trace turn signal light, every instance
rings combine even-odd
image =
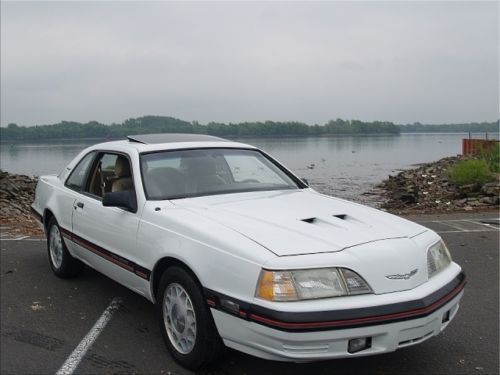
[[[297,295],[290,272],[273,271],[263,270],[260,277],[256,294],[260,298],[273,301],[290,301],[297,300]]]

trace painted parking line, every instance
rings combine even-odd
[[[467,219],[439,220],[431,220],[419,221],[420,224],[427,226],[439,233],[465,233],[488,232],[499,232],[500,228],[498,224],[499,220],[498,218],[487,218],[485,219],[479,219],[475,220]]]
[[[0,241],[18,241],[22,240],[35,241],[45,241],[45,238],[38,235],[32,235],[24,234],[22,228],[18,227],[14,227],[9,225],[0,225]]]
[[[500,219],[485,219],[487,220],[482,220],[480,221],[482,224],[492,228],[500,228]]]
[[[477,220],[469,219],[458,219],[438,220],[417,220],[421,223],[437,223],[456,222],[462,222],[467,221],[476,223],[480,223],[484,221],[500,221],[500,219],[498,218],[482,218]]]
[[[24,240],[29,238],[29,236],[19,236],[15,237],[5,236],[0,236],[0,240],[3,241],[15,241]]]
[[[74,350],[57,372],[56,375],[68,375],[73,373],[85,355],[88,350],[111,319],[115,312],[119,309],[122,302],[121,298],[115,297],[111,302],[91,329]]]
[[[498,232],[498,230],[494,229],[485,229],[483,230],[453,230],[435,231],[435,232],[440,234],[447,233],[469,233],[488,232]]]
[[[483,224],[472,221],[467,221],[463,220],[465,221],[444,222],[443,224],[456,230],[464,231],[483,230],[488,230],[491,229]]]
[[[41,241],[45,242],[46,240],[45,238],[39,237],[31,237],[26,235],[24,236],[4,236],[6,237],[0,236],[0,241],[22,241],[20,240],[27,241]]]

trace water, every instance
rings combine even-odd
[[[398,136],[348,136],[297,138],[246,138],[239,141],[254,145],[266,151],[287,166],[300,177],[308,179],[312,187],[324,193],[352,200],[367,202],[367,198],[361,195],[391,174],[416,164],[434,161],[447,156],[453,156],[461,153],[461,141],[467,134],[434,133],[432,134],[402,134]],[[84,148],[98,142],[94,140],[80,140],[78,141],[64,141],[9,143],[1,144],[0,157],[0,168],[9,172],[34,176],[59,173],[72,158]],[[484,138],[484,134],[474,136],[474,138]],[[498,134],[494,134],[492,138],[498,139]]]

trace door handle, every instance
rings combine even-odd
[[[80,202],[78,202],[77,204],[77,208],[78,207],[83,209],[84,205],[84,203]]]

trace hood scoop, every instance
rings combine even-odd
[[[305,223],[313,225],[315,227],[327,229],[334,229],[332,228],[347,230],[348,228],[349,227],[344,224],[342,219],[340,219],[332,217],[324,217],[326,218],[318,217],[312,217],[310,218],[306,218],[299,221],[301,221]]]
[[[332,215],[332,218],[349,221],[356,221],[362,223],[358,220],[353,218],[354,217],[349,216],[346,214],[335,214],[337,215]],[[319,220],[321,220],[321,218],[315,217],[312,217],[308,218],[300,219],[300,221],[301,221],[312,224]]]
[[[312,217],[301,219],[299,220],[305,223],[310,224],[317,226],[326,228],[330,227],[334,227],[344,229],[348,229],[354,226],[361,227],[369,228],[369,225],[353,217],[346,214],[337,214],[332,216],[320,217]]]
[[[319,219],[315,218],[314,216],[313,218],[308,218],[302,219],[300,220],[306,223],[312,224]]]

